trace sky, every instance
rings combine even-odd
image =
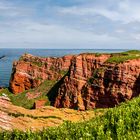
[[[63,48],[68,49],[132,49],[140,49],[140,0],[0,0],[0,48],[36,48],[59,49]]]

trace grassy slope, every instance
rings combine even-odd
[[[108,54],[109,56],[109,54],[112,56],[105,62],[108,63],[117,63],[115,64],[126,62],[124,61],[136,59],[140,58],[140,50],[131,50],[129,51],[128,51],[120,53],[111,53],[112,54],[109,53],[82,53],[84,54],[95,55],[97,57],[101,56],[102,54],[107,55]]]
[[[21,106],[28,109],[34,108],[33,107],[35,100],[41,99],[45,99],[48,100],[48,104],[49,106],[49,101],[47,95],[47,94],[49,91],[53,86],[56,82],[57,81],[51,81],[47,80],[43,82],[39,87],[29,90],[25,91],[25,92],[15,95],[11,93],[10,93],[8,89],[4,89],[0,91],[0,95],[2,95],[2,93],[5,93],[11,100],[11,101],[14,105]],[[29,92],[32,94],[34,94],[36,92],[41,92],[41,96],[37,98],[33,99],[29,99],[31,100],[27,99],[26,93]]]
[[[111,56],[107,61],[107,63],[123,63],[125,61],[129,60],[136,59],[140,58],[140,51],[136,50],[132,50],[130,51],[119,53],[115,53],[111,55]]]
[[[7,102],[6,101],[4,105],[1,98],[0,101],[0,131],[3,130],[9,129],[7,130],[16,129],[23,131],[30,129],[33,131],[40,130],[41,130],[45,127],[46,128],[50,127],[59,126],[65,121],[79,122],[91,119],[91,118],[96,117],[99,115],[103,115],[106,110],[102,109],[94,111],[95,110],[83,111],[81,112],[76,110],[68,109],[65,108],[59,109],[50,106],[44,107],[40,109],[32,110],[27,109],[13,105]]]
[[[11,132],[4,132],[0,134],[0,139],[7,138],[8,140],[13,139],[20,139],[41,140],[48,140],[46,139],[55,140],[92,140],[96,139],[103,140],[107,139],[120,140],[125,140],[123,139],[130,140],[139,140],[140,138],[140,97],[137,97],[132,100],[127,102],[128,103],[123,103],[119,106],[108,110],[102,117],[98,117],[89,121],[82,123],[75,123],[67,122],[63,124],[63,125],[56,128],[51,128],[44,130],[40,132],[30,132],[32,131],[24,132],[16,131],[9,133]]]

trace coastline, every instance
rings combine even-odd
[[[113,49],[108,49],[110,50],[106,49],[32,49],[34,48],[30,49],[19,49],[15,48],[17,49],[11,48],[13,49],[6,48],[2,48],[0,52],[0,56],[5,55],[6,57],[5,59],[1,60],[0,59],[0,64],[2,68],[1,70],[0,68],[0,86],[4,86],[8,87],[9,85],[10,76],[12,71],[12,67],[13,61],[18,60],[22,54],[26,53],[30,53],[36,56],[40,56],[53,57],[61,57],[65,55],[74,54],[84,53],[89,52],[94,52],[98,53],[103,52],[115,52],[113,53],[118,52],[127,51],[127,49],[118,49],[120,50],[116,49],[117,50]]]

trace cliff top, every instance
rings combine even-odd
[[[91,56],[98,57],[105,56],[105,55],[109,56],[108,61],[107,59],[106,63],[122,63],[128,60],[139,59],[140,57],[140,50],[129,50],[129,51],[118,53],[87,53],[89,52],[85,53],[82,53],[78,55],[68,55],[61,57],[40,57],[29,54],[26,53],[21,56],[19,60],[22,61],[27,61],[31,60],[29,61],[33,60],[34,62],[34,60],[38,61],[41,60],[39,61],[44,61],[49,58],[55,59],[71,57],[71,58],[75,56],[75,57],[82,56]]]
[[[130,51],[119,53],[115,53],[110,55],[112,56],[107,60],[107,63],[122,63],[128,60],[139,59],[140,57],[140,51],[138,50],[131,50]]]

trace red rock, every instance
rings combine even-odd
[[[54,106],[57,107],[65,107],[64,97],[68,99],[69,99],[69,106],[66,107],[73,108],[77,108],[83,110],[83,106],[87,109],[96,108],[113,107],[121,102],[122,102],[137,96],[140,94],[140,59],[127,61],[121,64],[109,64],[103,63],[108,59],[109,55],[105,56],[103,55],[99,57],[92,56],[88,55],[78,55],[80,56],[76,57],[72,60],[72,64],[70,68],[70,75],[65,77],[64,81],[60,87],[58,91],[58,97],[56,98]],[[78,95],[80,95],[80,103],[78,100]],[[89,83],[89,79],[91,79],[91,83]]]
[[[61,107],[70,108],[74,108],[80,110],[82,110],[94,108],[98,108],[113,107],[121,102],[122,102],[137,96],[140,94],[140,59],[131,60],[123,63],[118,64],[114,64],[106,63],[106,61],[111,55],[102,55],[98,56],[91,54],[79,54],[81,55],[69,56],[65,56],[61,58],[43,58],[37,57],[30,55],[26,55],[21,58],[23,59],[15,63],[13,68],[13,72],[10,83],[10,88],[15,94],[23,91],[38,86],[42,82],[47,79],[48,80],[59,80],[61,81],[57,86],[58,89],[53,94],[55,99],[52,101],[54,106],[59,108]],[[69,70],[67,75],[62,78],[60,71],[65,71]],[[41,66],[34,65],[37,61]]]
[[[10,87],[11,91],[15,94],[17,94],[29,89],[34,88],[38,86],[45,80],[56,80],[61,79],[63,75],[61,72],[62,71],[68,71],[69,67],[71,63],[71,60],[73,56],[65,56],[61,58],[56,58],[50,57],[46,58],[36,57],[32,55],[28,54],[24,54],[20,59],[20,61],[15,61],[13,65],[13,71],[11,77],[10,83]]]
[[[40,97],[42,94],[41,92],[37,92],[33,93],[27,92],[26,95],[27,99],[30,99],[28,100],[33,99]]]
[[[47,102],[47,100],[43,99],[41,100],[36,100],[34,104],[34,108],[37,109],[42,108],[44,105],[45,107],[45,105]]]

